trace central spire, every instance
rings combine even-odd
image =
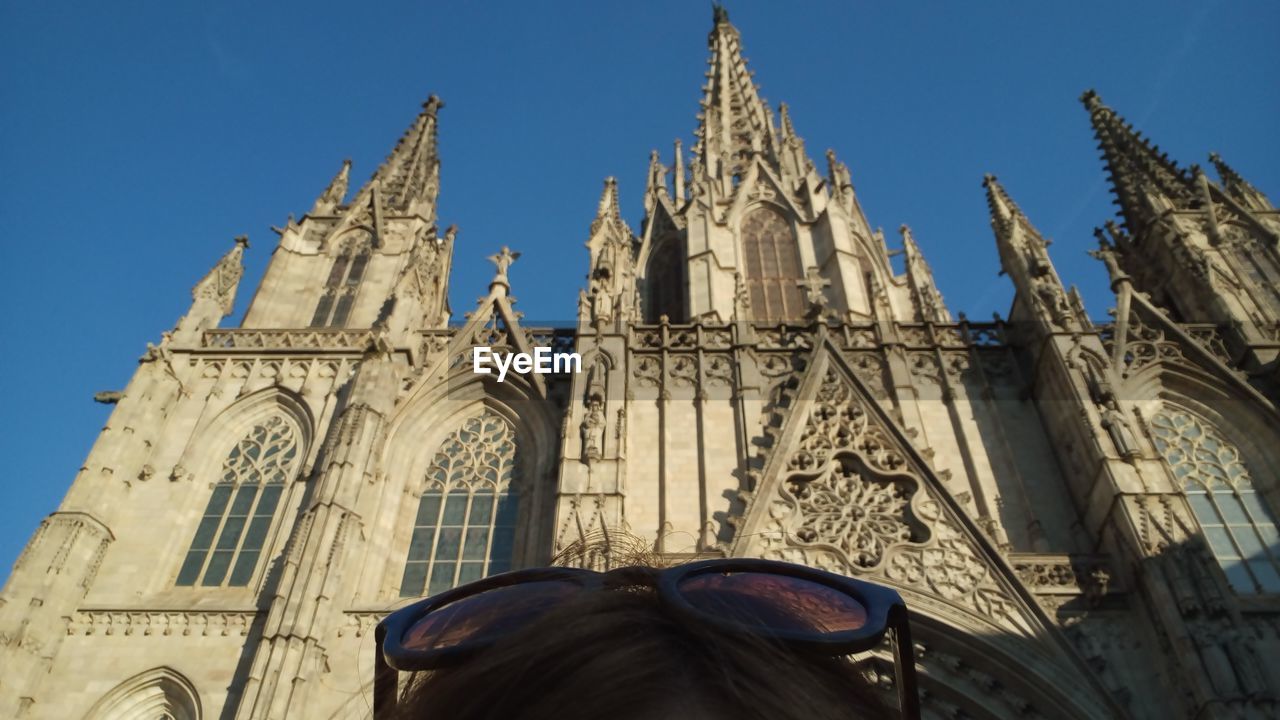
[[[1090,114],[1091,124],[1109,170],[1113,188],[1130,232],[1135,232],[1140,228],[1143,210],[1148,207],[1146,194],[1162,195],[1176,205],[1194,204],[1196,197],[1191,176],[1101,101],[1096,92],[1089,90],[1084,93],[1081,100]]]
[[[753,154],[762,153],[771,159],[776,155],[772,116],[767,106],[760,98],[743,56],[739,31],[729,22],[728,13],[721,5],[713,5],[714,26],[708,38],[710,52],[708,78],[699,116],[698,143],[695,152],[708,174],[715,177],[740,174]]]
[[[377,186],[391,209],[409,214],[422,214],[432,220],[439,181],[439,159],[437,143],[437,116],[444,103],[433,94],[423,105],[423,109],[372,178],[368,186]]]

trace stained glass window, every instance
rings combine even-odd
[[[255,427],[232,449],[223,464],[221,477],[215,485],[176,582],[180,586],[246,586],[252,579],[281,498],[297,464],[297,444],[292,426],[279,416],[274,416]]]
[[[517,514],[517,498],[511,487],[514,473],[517,447],[515,433],[509,422],[494,413],[488,411],[467,420],[444,440],[427,470],[426,489],[419,502],[401,587],[401,597],[433,595],[461,584],[510,569]]]
[[[371,256],[372,238],[366,231],[349,237],[345,240],[331,268],[311,323],[311,327],[344,327],[347,323],[354,300]]]
[[[742,238],[752,311],[755,319],[772,320],[801,319],[807,309],[798,281],[803,278],[796,239],[789,224],[781,214],[769,208],[757,208],[742,220]]]
[[[1275,515],[1255,487],[1252,478],[1237,449],[1213,428],[1189,413],[1175,410],[1163,410],[1152,418],[1151,425],[1156,445],[1180,482],[1208,543],[1233,588],[1240,594],[1280,593],[1280,536]]]

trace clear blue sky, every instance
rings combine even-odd
[[[571,318],[587,261],[583,245],[604,176],[618,176],[627,217],[637,229],[648,153],[692,136],[712,15],[707,2],[589,3],[585,2],[347,3],[69,3],[52,0],[0,5],[0,214],[7,311],[0,316],[4,347],[0,413],[0,572],[6,572],[43,516],[55,509],[110,412],[90,399],[95,391],[124,388],[147,341],[155,341],[188,308],[190,287],[242,232],[254,242],[233,323],[239,320],[276,239],[267,228],[305,211],[346,156],[355,160],[354,178],[368,178],[430,92],[443,97],[441,221],[461,226],[452,279],[453,307],[465,311],[484,290],[492,268],[482,259],[504,243],[525,253],[512,271],[515,295],[529,318]],[[765,98],[790,103],[795,124],[815,160],[830,146],[848,163],[869,219],[895,237],[899,224],[911,224],[952,310],[982,319],[1007,308],[1012,291],[998,270],[980,179],[995,172],[1042,231],[1057,240],[1051,251],[1065,280],[1079,284],[1095,317],[1111,305],[1101,270],[1087,255],[1093,226],[1112,216],[1109,194],[1079,94],[1088,86],[1183,163],[1202,162],[1215,149],[1255,184],[1280,201],[1280,44],[1280,3],[1181,0],[1173,2],[727,3]]]

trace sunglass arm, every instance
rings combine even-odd
[[[373,720],[387,720],[396,709],[398,682],[398,673],[388,665],[383,652],[386,630],[379,626],[375,631],[375,658],[373,708]]]
[[[895,667],[898,680],[897,685],[900,713],[903,720],[920,720],[921,712],[916,675],[914,652],[906,610],[896,613],[897,617],[894,623]]]

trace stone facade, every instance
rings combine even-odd
[[[1044,239],[993,176],[985,184],[1002,265],[1018,291],[1008,318],[979,323],[952,316],[908,227],[897,251],[864,217],[847,168],[830,153],[820,174],[782,105],[777,115],[759,99],[726,12],[717,9],[709,38],[710,66],[695,147],[650,162],[640,234],[622,219],[616,181],[608,179],[588,235],[589,275],[574,328],[526,328],[510,294],[512,253],[503,248],[487,295],[457,324],[446,299],[455,230],[436,227],[438,99],[431,98],[382,167],[352,196],[346,162],[307,215],[287,224],[241,328],[219,329],[233,303],[248,242],[241,238],[194,289],[191,310],[146,353],[115,409],[60,508],[37,529],[0,597],[0,716],[22,718],[353,718],[370,716],[373,625],[407,598],[484,573],[557,561],[604,569],[628,561],[636,547],[667,562],[731,555],[789,559],[898,588],[914,611],[925,715],[938,718],[1259,718],[1280,716],[1280,606],[1279,476],[1280,212],[1215,155],[1218,182],[1163,157],[1091,92],[1084,97],[1125,221],[1099,230],[1097,256],[1111,272],[1115,319],[1099,325],[1057,275]],[[469,357],[474,345],[526,352],[537,346],[581,353],[582,373],[474,375]],[[867,667],[890,683],[887,654],[874,654]]]

